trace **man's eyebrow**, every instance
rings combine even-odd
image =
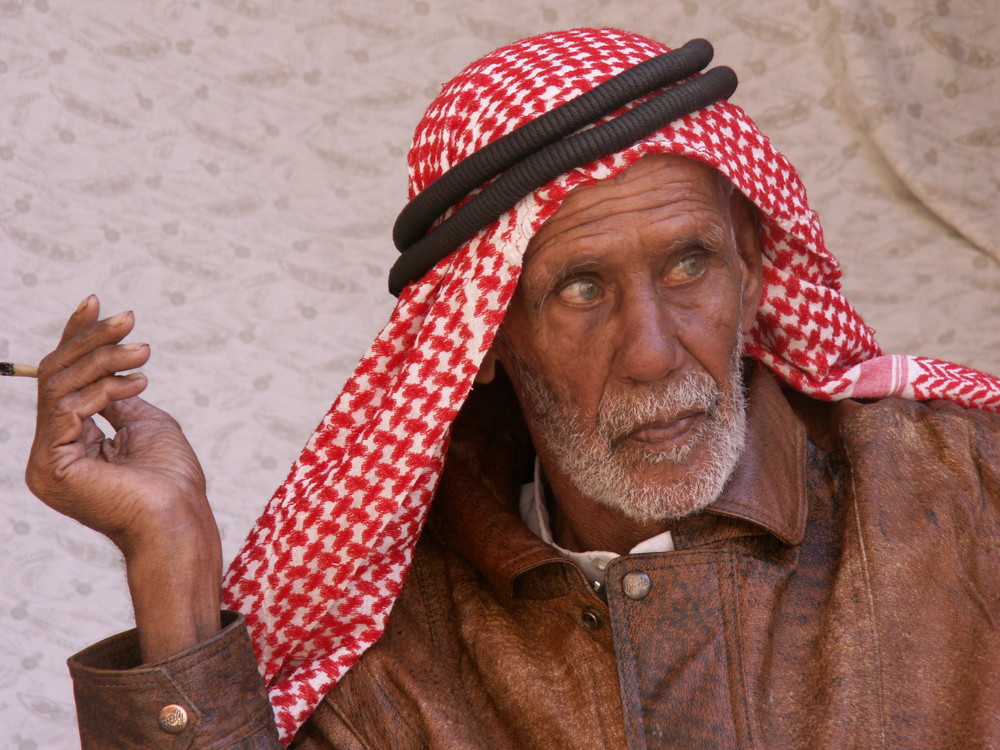
[[[722,224],[716,222],[712,222],[706,225],[702,234],[705,240],[705,244],[711,249],[720,249],[726,246],[727,242],[734,239],[733,229],[730,224],[728,231]]]
[[[598,258],[591,257],[587,258],[577,259],[566,263],[550,275],[549,283],[555,285],[592,267],[600,265],[601,262]]]
[[[732,239],[732,230],[728,231],[722,224],[713,221],[704,224],[696,230],[673,238],[663,244],[661,250],[671,252],[697,246],[702,246],[711,250],[719,250],[725,247],[728,239]]]

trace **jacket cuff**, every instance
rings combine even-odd
[[[243,616],[234,612],[222,612],[222,630],[208,640],[164,660],[141,666],[138,633],[135,629],[106,639],[76,654],[67,661],[74,684],[82,748],[141,748],[160,749],[281,748],[264,684],[260,676]]]

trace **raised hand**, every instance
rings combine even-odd
[[[124,554],[144,659],[151,662],[194,644],[217,631],[221,555],[217,528],[206,498],[204,477],[199,463],[178,425],[169,415],[138,397],[148,384],[143,374],[116,375],[144,364],[151,354],[147,344],[120,344],[133,328],[135,318],[130,311],[99,321],[99,301],[92,295],[70,317],[58,347],[39,363],[39,390],[36,432],[25,475],[30,490],[51,507],[110,538]],[[106,438],[92,417],[101,414],[115,430],[114,438]]]

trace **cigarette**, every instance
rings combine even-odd
[[[29,377],[34,378],[38,378],[38,368],[34,366],[25,365],[8,362],[0,362],[0,376]]]

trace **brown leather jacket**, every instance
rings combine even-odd
[[[606,602],[591,589],[580,570],[534,536],[519,520],[513,499],[531,463],[530,449],[503,384],[478,389],[457,424],[446,473],[407,582],[384,635],[322,703],[292,745],[299,748],[576,748],[1000,748],[1000,417],[937,403],[822,404],[781,390],[767,373],[757,369],[751,378],[749,446],[723,496],[708,511],[675,523],[673,552],[618,557],[607,568]],[[85,747],[277,747],[239,620],[215,638],[166,664],[118,672],[137,663],[129,636],[118,636],[71,659]],[[190,717],[183,732],[171,736],[156,728],[156,715],[165,703],[182,703]],[[622,579],[641,572],[651,584],[642,599],[626,595]]]

